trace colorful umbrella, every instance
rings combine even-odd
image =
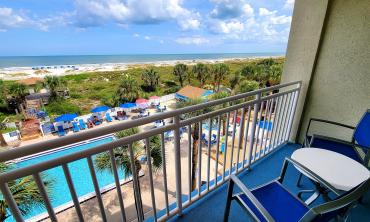
[[[79,115],[76,114],[65,114],[61,115],[55,118],[54,121],[57,122],[72,121]]]
[[[152,96],[148,98],[151,100],[157,100],[161,98],[162,97],[156,96]]]
[[[144,103],[148,103],[149,101],[145,99],[141,98],[140,98],[138,99],[137,99],[135,103],[138,104]]]
[[[93,108],[91,111],[91,112],[96,113],[100,112],[104,112],[110,109],[110,107],[106,106],[100,106]]]
[[[129,109],[137,107],[136,106],[136,104],[134,103],[123,103],[125,104],[120,104],[120,107],[125,109]]]

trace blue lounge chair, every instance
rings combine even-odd
[[[321,119],[311,118],[307,127],[305,145],[307,147],[314,147],[321,148],[329,150],[340,153],[357,161],[363,164],[367,167],[369,162],[370,154],[370,109],[366,111],[356,127],[350,126],[344,124],[326,120]],[[313,122],[317,122],[327,124],[334,125],[338,127],[345,128],[353,130],[353,135],[351,141],[346,141],[336,138],[324,136],[317,134],[309,135],[309,129]],[[362,151],[366,155],[363,159],[358,151],[358,149]]]
[[[281,176],[275,180],[251,190],[248,189],[235,175],[231,175],[227,195],[226,207],[224,215],[224,221],[228,221],[230,211],[231,201],[235,200],[252,216],[254,220],[259,221],[293,222],[298,221],[330,221],[340,216],[345,217],[347,212],[366,192],[370,187],[370,178],[349,191],[344,193],[329,201],[314,207],[308,206],[293,194],[286,189],[282,184],[284,178],[288,163],[291,163],[300,169],[305,171],[319,181],[321,181],[323,185],[330,189],[330,185],[320,179],[321,178],[300,164],[291,159],[287,158],[284,163],[282,170]],[[235,184],[242,192],[233,195],[233,190]]]
[[[63,126],[60,125],[57,127],[58,131],[58,136],[61,136],[59,137],[64,136],[66,135],[66,133],[64,129]]]
[[[112,122],[113,121],[109,113],[107,113],[105,114],[106,118],[105,118],[107,122]]]
[[[73,128],[72,126],[73,132],[79,132],[80,130],[78,126],[77,122],[72,122],[72,124]]]
[[[85,130],[86,129],[86,125],[82,119],[79,119],[79,125],[81,130]]]

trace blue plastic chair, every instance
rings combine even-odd
[[[72,122],[72,126],[74,126],[72,128],[73,132],[79,132],[80,130],[78,126],[77,122]]]
[[[79,125],[81,130],[85,130],[87,127],[83,120],[81,119],[79,119]]]
[[[66,135],[66,133],[64,129],[63,126],[60,125],[57,127],[58,131],[58,136],[61,136],[59,137],[64,136]]]
[[[329,150],[340,153],[357,161],[363,164],[367,167],[369,162],[370,154],[370,109],[366,111],[356,127],[350,126],[344,124],[326,120],[313,118],[310,119],[307,129],[306,134],[305,146],[310,147],[315,147]],[[319,122],[353,130],[353,135],[351,141],[345,141],[337,138],[329,137],[317,134],[309,135],[308,134],[312,122]],[[358,152],[358,149],[363,151],[366,157],[362,158]]]
[[[228,221],[230,211],[231,201],[236,200],[256,221],[281,222],[312,221],[329,221],[337,217],[341,217],[345,218],[349,210],[366,192],[370,187],[370,178],[351,190],[336,197],[335,199],[313,207],[308,206],[297,197],[286,189],[282,184],[284,178],[288,163],[291,163],[302,170],[304,170],[320,182],[329,189],[331,186],[324,181],[318,176],[300,164],[286,157],[280,177],[275,180],[251,190],[248,189],[235,175],[231,175],[228,188],[226,206],[224,217],[224,221]],[[233,194],[234,184],[242,191],[239,193]]]
[[[112,122],[113,121],[109,113],[107,113],[105,114],[106,118],[105,118],[107,122]]]

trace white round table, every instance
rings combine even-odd
[[[350,158],[339,153],[323,149],[317,148],[302,148],[293,152],[291,158],[304,166],[309,169],[331,185],[338,190],[347,191],[355,187],[370,177],[370,171],[360,163]],[[310,177],[303,172],[302,172],[305,176]]]

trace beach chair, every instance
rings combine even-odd
[[[86,129],[86,125],[82,119],[79,119],[79,125],[81,130],[85,130]]]
[[[282,185],[287,167],[287,163],[291,163],[296,167],[307,172],[324,186],[330,186],[326,182],[321,180],[319,176],[310,171],[302,165],[288,158],[286,158],[279,178],[263,185],[259,186],[254,189],[250,190],[241,182],[237,176],[231,175],[228,188],[226,206],[224,216],[224,221],[228,221],[230,211],[231,201],[236,200],[238,204],[252,216],[255,221],[269,221],[284,222],[288,221],[292,222],[299,221],[331,221],[338,218],[345,219],[348,214],[348,212],[365,193],[370,187],[370,178],[349,191],[342,194],[333,199],[313,207],[308,206],[286,188]],[[233,195],[234,185],[238,187],[241,192]]]
[[[57,133],[58,131],[58,136],[61,136],[59,137],[64,136],[66,135],[66,133],[64,129],[63,126],[60,125],[56,128],[58,129]]]
[[[107,122],[112,122],[113,121],[109,113],[106,113],[105,116],[106,116],[105,119]]]
[[[93,128],[94,126],[94,125],[93,121],[89,119],[87,125],[88,128]]]
[[[117,111],[117,119],[120,120],[124,120],[124,115],[122,111]]]
[[[72,122],[72,128],[73,132],[79,132],[80,129],[79,128],[77,122]]]
[[[351,126],[340,123],[335,122],[321,119],[313,118],[310,119],[306,132],[305,141],[305,147],[315,147],[329,150],[340,153],[361,163],[368,167],[370,155],[370,108],[364,114],[359,122],[356,127]],[[351,141],[346,141],[341,139],[330,137],[325,136],[317,134],[309,135],[309,130],[313,122],[318,122],[322,123],[336,126],[342,128],[346,128],[353,131]],[[365,157],[361,157],[361,152],[362,154]]]

